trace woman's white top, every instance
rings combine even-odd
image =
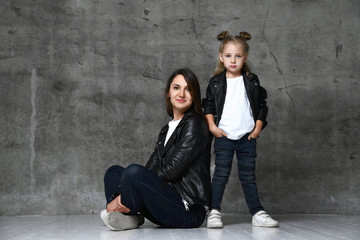
[[[235,78],[227,78],[227,87],[225,101],[223,111],[218,127],[224,131],[228,134],[228,138],[232,140],[237,140],[241,138],[246,134],[252,131],[255,126],[255,124],[249,100],[247,96],[244,83],[243,76]]]
[[[175,121],[173,120],[168,123],[169,128],[165,139],[164,145],[164,147],[171,136],[181,120],[182,119],[180,119]]]

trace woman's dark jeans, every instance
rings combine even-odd
[[[136,214],[140,212],[142,215],[154,223],[165,227],[180,228],[188,228],[199,227],[204,221],[206,213],[204,206],[200,205],[194,205],[190,207],[189,211],[186,211],[182,198],[175,188],[168,184],[161,178],[157,176],[154,172],[138,164],[133,164],[125,168],[118,166],[111,166],[106,172],[104,178],[106,199],[108,203],[112,201],[114,193],[120,193],[122,203],[132,211],[128,214]]]
[[[238,177],[241,182],[247,205],[251,214],[253,215],[257,212],[264,209],[260,202],[257,187],[255,181],[255,169],[256,147],[256,139],[248,140],[248,133],[245,136],[238,140],[231,140],[225,137],[215,138],[214,142],[215,164],[215,169],[212,181],[212,195],[211,208],[220,210],[221,203],[224,192],[231,170],[234,152],[236,152],[238,171]]]

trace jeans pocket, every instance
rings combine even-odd
[[[220,140],[226,138],[223,136],[221,137],[214,137],[215,140]]]

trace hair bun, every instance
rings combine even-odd
[[[251,39],[251,35],[247,32],[240,32],[239,36],[243,38],[247,41]]]
[[[220,33],[217,37],[218,40],[221,41],[225,38],[229,36],[229,32],[228,31],[224,31]]]

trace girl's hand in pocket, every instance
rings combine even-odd
[[[211,133],[216,137],[218,138],[221,137],[225,136],[226,137],[228,136],[224,131],[216,126],[215,126],[211,128],[210,129]]]

